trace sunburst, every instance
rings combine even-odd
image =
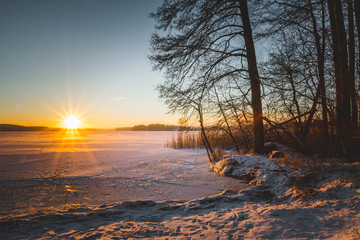
[[[63,123],[64,127],[68,129],[69,130],[74,130],[80,127],[81,123],[81,122],[77,116],[69,115],[71,116],[67,116]]]

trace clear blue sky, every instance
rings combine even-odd
[[[162,73],[154,72],[147,57],[149,53],[149,40],[154,29],[154,21],[147,16],[161,4],[161,0],[46,0],[9,0],[0,2],[0,123],[13,123],[17,124],[58,126],[60,120],[58,115],[63,115],[70,110],[70,102],[74,112],[81,113],[86,126],[111,128],[121,126],[129,126],[142,123],[177,123],[177,116],[166,114],[167,108],[159,101],[155,86],[163,80]]]

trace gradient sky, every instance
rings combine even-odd
[[[9,0],[0,2],[0,123],[10,123],[26,125],[36,125],[59,126],[61,117],[72,108],[76,114],[82,113],[83,127],[97,127],[110,128],[140,124],[159,123],[176,124],[178,117],[167,113],[166,106],[158,98],[155,86],[163,80],[162,73],[154,72],[147,57],[149,53],[149,40],[154,29],[154,21],[147,16],[161,4],[161,0],[63,0],[59,1],[51,0]]]

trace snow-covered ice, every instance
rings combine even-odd
[[[49,208],[66,208],[75,205],[98,205],[131,200],[153,200],[157,201],[172,200],[189,200],[218,193],[225,189],[239,190],[246,187],[246,184],[239,184],[238,180],[218,176],[210,172],[208,166],[209,161],[204,150],[177,150],[164,147],[166,143],[176,132],[83,132],[78,133],[50,132],[1,132],[0,140],[0,215],[32,213]]]
[[[287,165],[282,160],[276,160],[260,155],[226,156],[210,168],[221,175],[243,179],[250,183],[250,187],[244,190],[236,191],[226,190],[221,193],[188,201],[128,201],[96,206],[83,205],[69,208],[44,211],[39,213],[13,217],[8,217],[1,219],[0,228],[0,239],[7,239],[25,238],[32,239],[215,239],[359,239],[360,233],[360,202],[359,177],[360,163],[348,163],[337,160],[330,166],[326,166],[313,172],[302,172]]]

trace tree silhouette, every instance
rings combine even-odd
[[[245,82],[250,85],[251,97],[251,105],[253,112],[254,138],[254,152],[263,153],[264,149],[264,139],[262,117],[262,110],[259,73],[258,75],[253,39],[246,0],[225,0],[209,1],[187,0],[173,0],[165,1],[151,17],[155,19],[157,23],[156,27],[158,32],[154,33],[151,40],[152,53],[150,57],[156,70],[165,70],[166,81],[159,88],[161,96],[172,111],[177,111],[179,108],[173,104],[164,91],[171,91],[175,87],[182,92],[201,92],[203,96],[213,94],[213,86],[217,84],[221,85],[230,82]]]
[[[334,0],[328,0],[328,8],[329,12],[332,36],[333,55],[335,70],[336,92],[337,127],[337,134],[341,141],[343,151],[345,155],[350,156],[351,152],[352,134],[352,128],[350,104],[350,86],[349,81],[347,45],[345,28],[341,2]]]
[[[212,134],[225,134],[233,148],[239,151],[252,144],[255,153],[263,153],[264,138],[289,144],[305,152],[316,152],[325,155],[342,153],[349,157],[355,152],[352,138],[358,136],[359,98],[358,94],[360,74],[359,35],[360,26],[359,0],[262,0],[217,0],[211,1],[189,0],[165,0],[158,10],[150,15],[156,20],[156,30],[151,39],[152,53],[150,57],[155,70],[163,71],[166,79],[158,88],[160,95],[171,111],[181,113],[185,122],[196,119],[202,127],[203,140],[210,156],[214,155]],[[265,54],[262,62],[256,59],[255,47],[256,41]]]

